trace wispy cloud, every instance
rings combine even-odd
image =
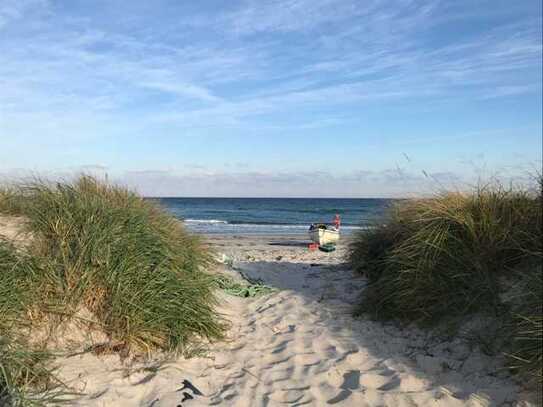
[[[286,1],[282,0],[265,3],[253,0],[246,3],[243,8],[225,16],[224,20],[228,23],[234,31],[240,34],[251,34],[261,32],[278,31],[287,32],[313,29],[321,24],[337,22],[364,14],[376,7],[370,1],[362,3],[348,0],[340,2],[332,0],[318,0],[310,1],[304,0]]]
[[[519,74],[541,66],[541,39],[538,21],[497,27],[475,36],[467,35],[459,41],[430,44],[422,42],[421,34],[443,24],[442,9],[438,2],[417,3],[401,1],[393,3],[320,0],[292,2],[248,2],[230,11],[211,14],[206,21],[215,21],[214,32],[223,29],[223,47],[216,37],[199,39],[198,34],[206,26],[198,27],[189,37],[200,42],[188,45],[174,37],[149,38],[140,32],[118,32],[113,28],[96,28],[92,22],[73,18],[69,15],[42,15],[31,41],[25,35],[0,42],[3,60],[0,70],[1,101],[5,115],[26,113],[81,111],[100,113],[122,113],[139,106],[146,106],[146,114],[133,118],[139,121],[170,118],[177,124],[188,117],[205,118],[212,126],[215,118],[220,125],[226,116],[235,121],[249,116],[321,105],[360,103],[394,99],[421,98],[505,97],[537,91],[541,86],[541,76]],[[280,37],[270,41],[246,41],[231,34],[247,35],[264,32],[295,33],[312,36],[312,41],[296,42]],[[3,2],[4,20],[19,18],[25,11],[45,6],[44,1]],[[330,25],[332,29],[321,31],[322,24]]]
[[[42,9],[46,8],[48,4],[47,0],[3,0],[0,4],[0,30],[9,23],[16,23],[20,19],[26,14],[31,13],[36,9]]]
[[[275,137],[305,137],[307,142],[296,147],[302,156],[315,133],[369,137],[386,134],[396,138],[393,146],[419,144],[416,140],[438,140],[440,136],[429,135],[424,123],[417,123],[423,111],[445,131],[462,120],[454,115],[458,106],[493,104],[505,110],[511,100],[532,102],[541,92],[541,6],[527,3],[461,2],[395,0],[390,2],[347,0],[239,0],[216,5],[212,2],[191,3],[160,0],[152,3],[136,1],[127,6],[114,2],[97,2],[90,10],[80,4],[38,0],[4,0],[0,2],[0,147],[30,144],[63,146],[65,140],[132,140],[135,146],[139,137],[174,135],[179,138],[189,135],[249,137],[260,134]],[[490,124],[492,128],[522,126],[540,121],[540,116],[519,116],[516,123]],[[282,180],[253,176],[252,180],[280,185]],[[489,128],[486,122],[475,125],[470,117],[466,129]],[[449,131],[452,140],[465,130],[460,128]],[[289,173],[284,178],[305,180],[302,176]],[[400,131],[395,122],[410,121]],[[200,158],[187,157],[189,163],[200,163]],[[378,182],[393,182],[382,175]],[[243,161],[243,156],[228,161]]]

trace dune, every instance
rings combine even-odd
[[[252,298],[240,298],[221,294],[221,311],[230,324],[227,340],[212,344],[206,354],[188,359],[180,358],[161,364],[154,362],[120,362],[118,355],[100,356],[87,353],[57,359],[61,380],[84,395],[76,401],[80,406],[281,406],[322,406],[326,405],[349,406],[535,406],[536,402],[504,368],[501,357],[490,357],[461,340],[440,341],[424,331],[352,317],[352,307],[366,282],[341,263],[344,253],[342,244],[335,253],[309,252],[301,242],[285,239],[217,237],[210,243],[229,260],[233,268],[230,272],[263,282],[277,289],[272,293]]]
[[[541,402],[504,368],[504,359],[499,355],[489,356],[462,339],[441,340],[429,331],[352,317],[352,311],[367,281],[344,265],[345,241],[332,253],[309,251],[304,241],[292,237],[238,236],[215,236],[208,241],[226,264],[221,270],[233,277],[263,283],[275,289],[270,293],[249,298],[240,298],[221,292],[219,311],[230,324],[225,341],[208,344],[209,348],[199,356],[187,359],[154,355],[152,359],[121,360],[119,355],[87,351],[101,342],[99,336],[80,339],[79,350],[56,357],[57,375],[70,389],[79,394],[72,403],[79,406],[240,406],[325,406],[510,406],[527,407],[537,405]],[[1,217],[0,236],[23,241],[20,218]],[[66,338],[75,332],[65,332]]]

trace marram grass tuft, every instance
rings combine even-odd
[[[514,355],[516,366],[541,378],[542,297],[541,286],[543,233],[542,228],[542,196],[527,190],[509,189],[495,186],[476,189],[473,193],[443,193],[427,199],[400,200],[389,212],[388,217],[373,229],[362,231],[354,238],[350,246],[349,261],[354,269],[366,275],[370,283],[364,292],[358,312],[369,313],[377,318],[413,321],[425,324],[434,324],[453,317],[462,317],[475,311],[487,311],[508,319],[512,321],[510,354]],[[512,304],[503,303],[501,296],[510,286],[512,281],[518,284],[526,279],[529,273],[535,276],[525,290],[526,294]]]
[[[508,353],[511,367],[523,373],[529,382],[536,383],[543,383],[543,269],[541,267],[530,270],[521,283],[519,292],[521,293],[516,300],[516,305],[513,309],[511,321],[508,326],[512,335],[511,349]]]
[[[13,187],[0,187],[0,214],[13,215],[13,216],[20,215],[22,211],[22,205],[24,201],[23,197],[18,194]]]
[[[540,251],[541,225],[541,207],[539,199],[521,191],[511,191],[498,189],[479,189],[474,194],[451,193],[442,194],[433,198],[401,201],[391,211],[383,226],[360,232],[351,243],[350,261],[355,269],[368,274],[371,284],[365,295],[362,307],[378,316],[430,322],[434,319],[453,314],[462,315],[474,310],[495,305],[500,276],[507,276],[516,266],[530,262],[537,262],[541,259],[533,253]]]
[[[30,259],[17,251],[13,245],[0,239],[0,405],[17,407],[40,406],[49,403],[55,403],[65,400],[66,393],[55,377],[49,365],[51,355],[47,352],[39,349],[35,349],[26,342],[23,332],[28,323],[24,315],[32,300],[33,294],[32,282],[34,278]]]
[[[188,356],[202,349],[207,342],[223,337],[224,323],[215,311],[214,279],[204,271],[211,262],[211,257],[198,238],[186,232],[180,223],[155,204],[124,188],[104,184],[90,177],[83,176],[75,181],[55,184],[39,181],[0,191],[0,214],[23,216],[30,240],[18,247],[6,241],[0,241],[0,405],[27,406],[61,402],[67,394],[49,367],[51,354],[24,340],[24,336],[43,320],[49,324],[68,320],[83,310],[93,314],[93,329],[98,328],[109,337],[111,348],[123,354],[148,354],[154,351],[180,353]]]
[[[29,250],[34,258],[38,260],[43,275],[41,283],[42,302],[48,305],[48,311],[70,315],[83,307],[94,315],[111,341],[119,344],[128,351],[150,351],[154,349],[187,353],[200,341],[221,338],[223,327],[213,308],[215,301],[212,278],[202,270],[210,264],[210,256],[197,238],[187,233],[179,222],[152,202],[143,199],[127,189],[103,184],[90,177],[81,177],[75,182],[50,185],[42,182],[25,185],[19,193],[26,198],[22,214],[28,219],[27,226],[33,237],[33,242]]]

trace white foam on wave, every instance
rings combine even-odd
[[[228,222],[223,220],[217,220],[213,219],[209,220],[199,219],[185,219],[184,222],[187,223],[206,224],[228,224]]]
[[[241,230],[250,231],[248,230],[258,231],[273,230],[278,232],[282,230],[287,230],[304,232],[308,230],[309,225],[291,224],[267,224],[245,223],[238,223],[232,224],[223,220],[218,220],[186,219],[185,223],[191,224],[193,228],[204,231],[207,230],[219,230],[235,232],[237,230]],[[371,227],[363,226],[342,226],[341,229],[347,231],[351,231],[363,229],[368,229]]]

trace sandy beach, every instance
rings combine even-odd
[[[120,1],[0,0],[0,407],[198,407],[342,406],[349,407],[543,407],[543,0],[522,1],[342,0]]]
[[[86,351],[56,358],[59,377],[73,390],[81,393],[75,404],[81,406],[228,406],[325,406],[536,406],[504,368],[502,357],[488,356],[462,340],[440,341],[415,328],[403,328],[352,316],[353,305],[366,282],[364,278],[353,274],[344,262],[346,240],[341,241],[336,252],[308,251],[305,236],[209,236],[208,241],[224,264],[218,266],[219,271],[235,277],[259,281],[274,288],[274,292],[251,298],[242,298],[220,293],[220,311],[229,322],[227,340],[212,344],[202,356],[186,359],[180,358],[160,364],[155,361],[121,361],[118,355],[96,355]],[[12,236],[19,221],[3,217],[0,227],[1,234]],[[183,380],[188,380],[202,395],[183,388]],[[96,344],[99,339],[89,339],[85,346]]]

